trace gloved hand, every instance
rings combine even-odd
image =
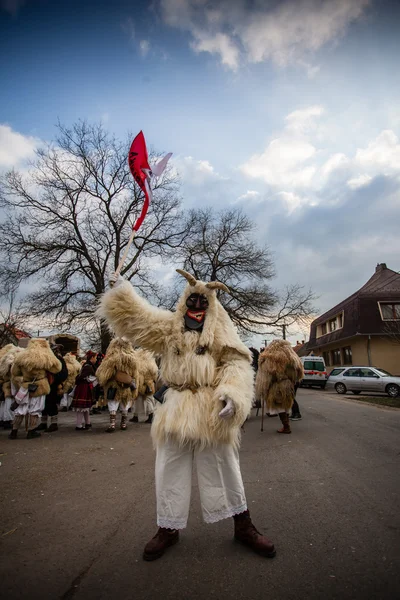
[[[224,408],[219,412],[219,416],[223,419],[228,419],[235,415],[235,408],[232,399],[226,396],[222,396],[218,399],[226,403],[226,404]]]
[[[114,273],[110,276],[109,280],[109,284],[110,288],[116,287],[121,284],[124,280],[124,279],[120,274],[116,275],[116,273]]]

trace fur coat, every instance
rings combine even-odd
[[[174,312],[154,307],[136,293],[130,283],[126,281],[106,292],[102,297],[99,313],[117,335],[124,335],[134,343],[161,356],[161,378],[169,387],[163,404],[157,407],[151,430],[155,445],[170,439],[182,446],[188,443],[198,447],[226,444],[239,445],[240,428],[251,410],[253,391],[253,375],[250,352],[240,339],[228,315],[216,297],[216,288],[223,285],[216,282],[206,283],[192,279],[187,286]],[[193,293],[204,294],[209,303],[202,332],[185,330],[186,299]],[[235,408],[235,415],[225,420],[219,417],[219,413],[224,407],[223,396],[231,398]]]
[[[76,378],[79,373],[81,369],[81,363],[77,360],[76,356],[71,353],[67,353],[64,357],[65,363],[68,371],[68,375],[66,379],[63,384],[63,393],[69,393],[74,386]]]
[[[158,369],[157,364],[152,353],[143,349],[137,349],[136,353],[138,364],[138,394],[145,396],[154,394],[156,390],[156,382],[158,378]]]
[[[21,352],[23,352],[23,349],[12,344],[8,344],[0,350],[0,382],[5,398],[12,396],[11,385],[11,370],[15,360],[15,357]],[[21,377],[18,381],[14,381],[14,386],[18,389],[22,382]]]
[[[136,399],[139,392],[138,373],[138,360],[137,353],[128,340],[121,338],[116,338],[111,341],[105,356],[96,373],[99,383],[104,389],[104,395],[106,399],[110,388],[116,388],[115,400],[125,405]],[[117,372],[121,372],[129,376],[136,385],[136,389],[132,390],[128,383],[122,383],[116,379]]]
[[[259,363],[256,379],[256,400],[262,401],[264,399],[266,402],[267,411],[288,412],[292,407],[295,391],[294,385],[303,378],[304,374],[302,363],[298,356],[293,350],[289,342],[282,340],[275,340],[260,354]]]
[[[61,371],[62,365],[50,348],[49,341],[39,338],[32,338],[29,342],[27,347],[24,351],[17,354],[12,368],[11,375],[13,381],[17,386],[20,385],[27,390],[29,383],[33,383],[38,386],[35,392],[30,394],[31,397],[38,397],[42,395],[48,395],[50,391],[50,386],[47,373],[55,374]]]

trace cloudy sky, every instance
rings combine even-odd
[[[0,169],[22,164],[41,140],[52,140],[58,118],[67,125],[80,118],[102,121],[119,136],[143,129],[148,142],[160,151],[172,151],[183,180],[182,194],[186,206],[240,206],[257,221],[259,241],[268,243],[275,257],[277,287],[296,282],[312,287],[317,296],[317,313],[322,313],[366,283],[380,261],[396,271],[400,269],[399,219],[400,213],[400,1],[373,0],[155,0],[148,2],[133,0],[96,1],[0,0]]]

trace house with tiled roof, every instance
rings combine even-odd
[[[20,341],[26,338],[30,340],[31,335],[27,332],[13,325],[5,323],[0,323],[0,347],[3,347],[8,344],[11,343],[15,345],[20,345]]]
[[[335,367],[350,364],[380,367],[395,375],[400,375],[400,274],[388,268],[385,262],[377,265],[375,272],[365,285],[353,294],[313,321],[311,325],[308,350],[324,358],[328,371]]]

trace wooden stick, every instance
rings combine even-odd
[[[118,277],[126,259],[130,248],[133,242],[136,233],[134,229],[132,229],[132,233],[131,234],[124,253],[121,259],[115,272],[115,276]]]
[[[263,396],[262,403],[262,409],[261,426],[261,432],[263,432],[264,416],[264,400],[265,400]]]

